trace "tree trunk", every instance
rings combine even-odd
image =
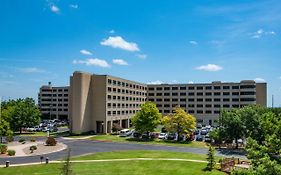
[[[238,149],[238,140],[239,139],[235,138],[236,145],[236,149]]]
[[[0,143],[2,143],[2,137],[1,135],[1,139]]]
[[[22,128],[20,126],[20,134],[22,134]]]

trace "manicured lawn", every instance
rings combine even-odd
[[[22,132],[21,134],[19,133],[15,133],[16,136],[36,136],[34,137],[38,136],[36,137],[41,136],[47,136],[47,133],[45,132]]]
[[[94,174],[105,175],[163,175],[188,175],[186,174],[195,175],[223,175],[224,173],[217,171],[205,172],[201,170],[207,165],[204,163],[184,162],[178,161],[159,161],[154,160],[152,161],[134,161],[106,162],[84,163],[75,163],[71,164],[73,172],[77,175],[90,175]],[[34,174],[47,175],[52,174],[50,175],[60,174],[61,164],[49,164],[47,165],[39,165],[18,167],[2,168],[0,170],[0,174],[11,175],[30,175]]]
[[[158,139],[145,141],[139,141],[133,138],[124,137],[120,137],[117,135],[97,135],[90,138],[88,139],[93,140],[101,141],[116,142],[125,142],[147,144],[155,144],[171,146],[191,147],[198,148],[207,148],[207,147],[206,143],[202,142],[198,142],[194,141],[190,142],[186,142],[180,143],[172,141],[166,141]]]
[[[160,151],[148,150],[132,150],[128,151],[122,151],[104,152],[96,153],[83,156],[75,157],[72,158],[72,160],[92,160],[111,159],[116,159],[135,158],[178,158],[185,159],[202,160],[206,160],[206,155],[202,154],[186,153],[178,152],[164,151],[158,150]],[[219,160],[219,157],[216,157],[217,161]]]

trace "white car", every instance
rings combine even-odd
[[[119,135],[121,136],[119,137],[126,137],[131,135],[132,133],[133,132],[129,129],[124,129],[122,130],[121,130]]]
[[[36,128],[32,127],[30,127],[26,129],[28,132],[35,132],[36,130]]]
[[[160,133],[158,137],[158,139],[166,139],[167,135],[166,133]]]

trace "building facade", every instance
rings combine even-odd
[[[70,128],[73,133],[81,133],[91,131],[98,133],[110,133],[114,122],[117,123],[122,127],[127,129],[130,125],[130,118],[135,115],[136,112],[140,110],[140,105],[146,101],[146,96],[147,86],[144,84],[107,75],[98,75],[81,72],[74,72],[70,79],[70,105],[69,107],[70,113],[69,117],[70,121]]]
[[[50,119],[55,119],[53,118],[60,119],[68,119],[69,113],[69,109],[68,105],[69,101],[69,86],[61,87],[53,87],[50,81],[47,85],[43,85],[40,89],[38,95],[38,105],[41,112],[43,116],[43,118]]]
[[[245,80],[238,83],[216,82],[209,83],[203,84],[168,84],[152,85],[148,85],[147,97],[148,101],[155,102],[161,114],[165,115],[172,112],[174,107],[178,106],[182,108],[187,112],[195,116],[197,120],[197,122],[206,125],[215,125],[218,118],[221,110],[223,109],[240,108],[246,105],[254,104],[258,104],[262,106],[266,106],[267,102],[267,87],[266,83],[257,83],[254,81]]]
[[[110,133],[112,129],[113,124],[116,123],[124,128],[128,128],[131,124],[130,119],[136,112],[140,110],[140,105],[147,101],[152,101],[157,105],[159,112],[165,115],[173,112],[173,108],[177,106],[181,107],[187,112],[195,116],[198,123],[205,125],[215,125],[222,109],[240,108],[246,105],[253,104],[258,104],[262,106],[267,106],[267,83],[259,83],[249,80],[244,80],[240,82],[219,82],[192,84],[150,84],[148,85],[107,75],[99,75],[76,71],[70,78],[70,87],[52,87],[51,84],[41,87],[38,99],[40,108],[44,115],[50,115],[59,118],[62,116],[68,116],[70,124],[70,128],[73,133],[81,133],[91,131],[98,133]]]

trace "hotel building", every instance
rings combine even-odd
[[[134,116],[136,112],[140,110],[140,105],[148,101],[155,102],[161,114],[165,115],[173,112],[173,108],[177,106],[181,107],[187,112],[195,116],[198,123],[205,125],[215,125],[220,113],[222,109],[240,108],[246,105],[253,104],[258,104],[262,106],[267,106],[267,83],[259,83],[249,80],[244,80],[240,82],[219,82],[192,84],[150,84],[148,85],[108,75],[99,75],[76,71],[70,78],[70,87],[59,87],[43,86],[40,88],[39,101],[41,111],[48,115],[50,110],[52,115],[58,117],[63,114],[69,116],[70,128],[73,133],[81,133],[91,131],[98,133],[110,133],[114,122],[118,124],[125,129],[131,126],[130,118]]]

